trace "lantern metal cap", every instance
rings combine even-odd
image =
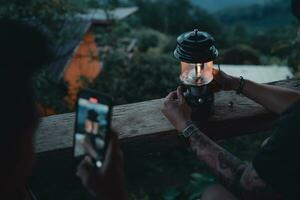
[[[193,31],[184,33],[180,35],[177,39],[177,46],[174,52],[174,55],[178,60],[189,63],[204,63],[215,60],[218,56],[218,51],[214,45],[215,41],[213,37],[208,33],[206,32],[200,31],[196,29]]]

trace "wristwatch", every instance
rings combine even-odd
[[[188,125],[182,132],[182,135],[186,138],[188,138],[192,135],[198,131],[198,128],[193,124]]]

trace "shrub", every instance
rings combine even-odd
[[[249,46],[242,44],[240,44],[222,52],[220,57],[219,62],[225,64],[250,64],[259,65],[260,63],[260,57],[258,52]]]
[[[115,99],[115,104],[121,104],[141,101],[165,97],[170,91],[171,91],[176,89],[177,83],[177,79],[179,75],[179,67],[176,61],[172,57],[172,55],[157,55],[150,53],[136,55],[132,60],[128,59],[126,54],[121,51],[116,51],[106,56],[104,63],[104,68],[100,75],[94,83],[93,88],[99,91],[111,94]]]

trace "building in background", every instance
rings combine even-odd
[[[67,85],[67,95],[63,101],[66,101],[70,108],[73,108],[75,104],[78,91],[94,80],[100,73],[102,67],[98,52],[95,36],[93,31],[93,27],[98,26],[105,26],[112,25],[115,20],[123,20],[134,13],[139,9],[136,7],[129,7],[125,8],[117,8],[113,10],[106,11],[102,9],[91,9],[85,14],[77,14],[74,18],[66,20],[60,24],[61,28],[60,31],[63,35],[67,35],[67,38],[57,38],[64,41],[58,43],[53,49],[55,56],[49,67],[49,71],[53,78],[58,81],[63,80]],[[41,111],[43,116],[55,114],[54,110],[50,108],[46,108],[42,107]]]

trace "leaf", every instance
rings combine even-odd
[[[175,188],[171,187],[173,188],[171,188],[164,193],[163,196],[162,196],[164,200],[175,200],[181,193],[180,191]]]

